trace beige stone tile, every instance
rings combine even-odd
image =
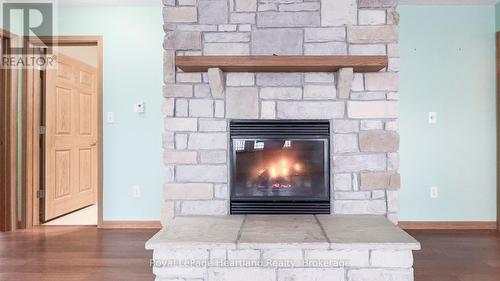
[[[419,242],[398,227],[393,224],[383,216],[367,215],[318,215],[317,217],[326,233],[333,249],[342,248],[351,248],[390,249],[409,249],[416,250],[421,248]]]
[[[190,248],[235,248],[235,244],[238,236],[239,231],[243,221],[243,216],[218,216],[205,217],[199,216],[197,217],[177,217],[168,223],[163,230],[158,233],[146,243],[146,249],[153,249]]]
[[[238,248],[290,248],[297,247],[306,248],[310,247],[315,248],[323,248],[328,246],[327,240],[313,215],[252,215],[247,217],[241,231],[241,236],[238,242]]]

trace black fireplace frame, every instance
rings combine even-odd
[[[230,214],[330,214],[331,210],[330,179],[330,122],[327,120],[260,120],[246,119],[244,120],[230,120],[230,178],[229,182],[230,188]],[[302,196],[290,197],[266,197],[268,198],[234,196],[236,187],[232,183],[234,182],[236,170],[236,151],[233,147],[233,140],[263,141],[268,140],[284,139],[289,140],[297,140],[318,141],[323,143],[324,161],[324,185],[326,189],[326,195],[314,198]]]

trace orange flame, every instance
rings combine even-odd
[[[300,173],[303,169],[302,165],[300,163],[296,163],[290,164],[290,160],[285,158],[283,158],[275,162],[271,162],[268,167],[269,168],[260,169],[258,173],[261,174],[265,171],[268,170],[271,178],[275,178],[279,176],[281,176],[285,177],[290,175],[292,171],[296,173]]]
[[[278,176],[276,175],[278,175],[276,170],[275,167],[271,167],[270,172],[271,170],[271,177],[274,178]]]
[[[294,169],[296,172],[300,172],[302,169],[301,165],[299,163],[295,163],[297,164],[294,164]]]

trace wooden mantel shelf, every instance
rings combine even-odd
[[[355,72],[376,72],[386,68],[388,64],[388,60],[387,56],[176,56],[176,66],[186,72],[206,72],[210,68],[218,68],[225,72],[335,72],[342,68],[353,68]]]

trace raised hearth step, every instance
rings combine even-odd
[[[387,281],[413,281],[413,259],[412,250],[420,249],[420,243],[382,216],[356,215],[252,215],[240,216],[176,217],[166,227],[147,242],[146,248],[154,250],[152,267],[157,281],[172,280],[229,281],[284,281],[288,280],[303,281]]]
[[[311,247],[320,248],[348,249],[355,248],[420,250],[420,243],[384,217],[371,215],[238,215],[233,216],[187,217],[178,217],[173,219],[164,229],[159,232],[146,243],[146,249],[194,247],[213,248],[279,248],[283,246],[301,248],[307,248]]]

